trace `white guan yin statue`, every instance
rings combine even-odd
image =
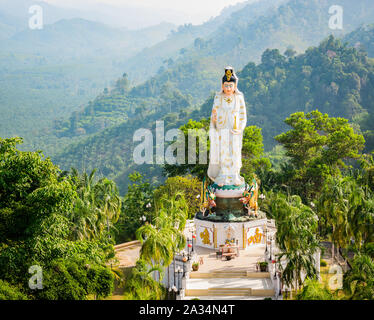
[[[241,156],[243,135],[247,120],[245,103],[243,94],[237,88],[238,79],[232,67],[226,67],[224,76],[222,79],[222,91],[215,95],[211,118],[209,134],[210,142],[210,158],[208,170],[208,176],[218,187],[229,186],[241,186],[245,184],[244,178],[240,174],[240,170],[242,166]]]

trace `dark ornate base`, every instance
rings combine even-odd
[[[195,217],[200,220],[204,220],[216,222],[244,222],[264,218],[264,214],[258,211],[258,216],[255,216],[254,213],[248,215],[248,210],[244,207],[242,203],[238,197],[232,198],[225,198],[217,197],[215,203],[216,201],[216,207],[211,210],[212,211],[207,210],[204,215],[200,212],[197,213]]]

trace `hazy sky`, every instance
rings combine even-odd
[[[179,24],[188,23],[199,24],[207,20],[213,16],[217,16],[224,7],[246,1],[244,0],[43,0],[46,2],[60,6],[66,7],[77,8],[81,10],[87,9],[88,10],[93,9],[94,5],[106,4],[112,6],[135,7],[147,9],[154,9],[158,12],[165,12],[164,20]],[[175,12],[175,21],[170,21],[172,16]]]

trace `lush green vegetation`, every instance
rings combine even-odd
[[[78,139],[86,133],[105,128],[127,118],[128,109],[122,110],[123,105],[128,103],[126,97],[119,102],[117,90],[114,101],[109,100],[112,108],[118,104],[119,109],[117,113],[89,124],[83,121],[82,126],[75,127],[76,114],[85,113],[86,106],[90,113],[98,95],[121,84],[121,78],[117,81],[112,81],[126,71],[134,85],[142,83],[155,74],[161,75],[162,79],[178,80],[179,85],[191,91],[189,84],[199,72],[202,79],[208,74],[215,74],[217,66],[210,63],[202,63],[193,70],[195,62],[190,62],[173,70],[167,70],[174,64],[174,60],[184,55],[180,52],[184,47],[193,46],[197,38],[207,36],[217,29],[231,14],[245,6],[241,4],[227,8],[217,17],[197,26],[190,24],[180,26],[174,31],[174,25],[164,23],[139,30],[132,30],[112,28],[99,23],[82,19],[64,19],[57,21],[46,18],[44,28],[36,32],[27,28],[25,22],[30,17],[19,13],[27,10],[17,10],[17,16],[3,4],[1,10],[1,18],[0,37],[2,45],[0,55],[0,109],[2,116],[0,120],[0,136],[6,137],[17,136],[25,137],[25,148],[34,150],[43,149],[47,155],[55,154],[72,141],[72,134]],[[131,101],[141,99],[143,95],[151,95],[160,91],[154,79],[145,85],[141,85],[134,91],[136,96]],[[256,17],[265,11],[273,0],[268,0],[266,5],[254,6],[254,10],[250,10],[247,19]],[[65,134],[66,128],[70,130],[69,139]],[[43,3],[42,7],[48,6],[47,12],[52,7]],[[211,91],[207,84],[204,92]],[[31,5],[23,3],[25,9]],[[54,8],[56,12],[64,9]],[[136,108],[142,103],[137,101]],[[132,117],[135,109],[128,116]],[[207,65],[213,65],[208,70]],[[205,74],[200,72],[205,68]]]
[[[113,291],[114,271],[106,266],[113,257],[113,237],[118,242],[139,239],[142,244],[140,260],[126,279],[124,295],[126,299],[159,299],[165,297],[165,289],[150,276],[157,271],[162,279],[162,268],[169,265],[175,253],[185,247],[186,241],[182,233],[187,217],[191,217],[199,205],[198,195],[202,181],[192,176],[172,176],[157,188],[149,183],[137,172],[130,175],[131,184],[122,202],[115,183],[106,178],[94,179],[95,172],[79,174],[77,170],[62,172],[39,153],[17,151],[15,145],[21,141],[15,138],[1,140],[1,222],[1,236],[0,266],[3,275],[1,292],[6,299],[85,299],[89,296],[100,298],[108,296]],[[321,239],[329,239],[333,242],[332,255],[336,248],[356,252],[351,269],[344,276],[344,297],[351,299],[372,299],[373,214],[372,179],[372,156],[359,154],[365,144],[362,135],[354,133],[351,125],[344,118],[334,118],[315,111],[307,114],[295,113],[285,120],[293,129],[278,136],[286,151],[286,165],[271,169],[269,159],[264,158],[261,131],[255,127],[248,127],[244,136],[243,151],[243,170],[249,177],[255,174],[262,180],[261,187],[266,196],[260,205],[270,218],[275,219],[277,227],[276,241],[279,248],[278,263],[285,257],[287,264],[281,268],[283,283],[296,290],[296,299],[333,299],[341,297],[312,281],[317,275],[314,265],[314,255]],[[26,288],[27,265],[42,265],[45,288],[35,292]],[[189,169],[171,166],[165,171],[187,173]],[[200,127],[203,122],[189,122],[189,126]],[[304,189],[305,182],[312,182],[318,176],[318,181]],[[310,171],[314,164],[324,164]],[[193,173],[200,176],[202,168]],[[353,164],[357,170],[348,170]],[[298,179],[306,179],[302,184]]]
[[[104,231],[109,221],[115,220],[118,202],[111,184],[105,179],[97,183],[93,189],[86,179],[83,184],[79,176],[66,176],[48,159],[39,152],[25,152],[15,149],[22,140],[18,138],[0,139],[0,265],[2,285],[1,293],[10,297],[27,297],[31,299],[86,299],[90,294],[100,298],[109,295],[113,288],[114,276],[106,264],[114,258],[113,242],[109,237],[111,230]],[[31,276],[28,271],[31,266],[39,266],[43,273],[43,290],[31,290],[27,284]]]
[[[140,258],[125,280],[125,299],[164,299],[165,288],[151,276],[156,271],[162,279],[162,269],[169,265],[176,252],[184,248],[186,240],[182,234],[187,218],[192,218],[200,206],[200,190],[208,166],[203,164],[136,166],[133,162],[133,133],[140,128],[155,130],[156,120],[165,120],[165,129],[180,128],[185,135],[189,129],[208,129],[213,98],[209,95],[217,83],[222,62],[228,59],[241,68],[239,88],[245,94],[249,124],[244,133],[242,174],[248,182],[255,175],[266,198],[259,205],[269,218],[275,219],[277,227],[276,241],[280,250],[277,260],[286,259],[287,263],[282,269],[282,281],[296,293],[296,299],[374,299],[373,236],[374,214],[374,162],[373,158],[374,66],[372,55],[373,26],[362,27],[344,38],[355,47],[329,36],[316,47],[309,47],[303,54],[296,54],[331,33],[326,24],[328,7],[337,1],[293,0],[269,11],[272,1],[241,7],[201,26],[185,25],[156,47],[147,49],[124,65],[105,56],[93,73],[101,78],[95,82],[80,79],[93,75],[86,69],[72,81],[70,70],[81,64],[81,60],[48,61],[37,53],[17,54],[1,53],[4,64],[0,66],[0,77],[5,85],[0,100],[1,110],[11,110],[9,101],[20,108],[17,115],[5,112],[0,134],[28,135],[31,129],[37,131],[28,146],[47,149],[53,155],[53,161],[67,171],[62,171],[40,152],[20,151],[21,138],[0,139],[0,299],[33,299],[70,300],[108,297],[112,292],[117,271],[108,266],[114,261],[114,244],[137,239],[142,243]],[[322,240],[332,241],[332,258],[340,252],[350,265],[350,270],[345,273],[342,294],[329,290],[317,282],[314,256]],[[369,0],[359,4],[341,0],[346,12],[346,29],[351,30],[374,17]],[[110,86],[104,83],[113,69],[128,67],[147,56],[150,62],[141,66],[139,74],[159,72],[143,83],[135,85],[133,74],[124,74]],[[43,271],[43,290],[29,289],[29,266],[39,265]],[[27,117],[31,104],[36,115],[50,110],[38,129],[34,127],[37,117]],[[11,88],[21,80],[25,88],[23,95]],[[46,95],[50,101],[35,103],[35,93]],[[229,29],[224,22],[235,18],[235,24]],[[28,66],[27,75],[19,66],[22,62]],[[59,25],[45,32],[57,33]],[[81,108],[76,107],[89,99],[89,103]],[[47,121],[55,118],[52,136],[52,125]],[[96,60],[84,65],[89,69]],[[271,43],[280,49],[268,49]],[[247,61],[256,61],[262,52],[259,64]],[[75,84],[84,81],[78,90]],[[62,110],[56,99],[66,107]],[[254,20],[248,21],[248,11]],[[18,132],[10,120],[15,121]]]
[[[259,173],[262,178],[262,189],[266,195],[260,206],[270,217],[275,219],[277,227],[276,239],[280,252],[277,258],[279,263],[284,256],[288,264],[282,268],[282,280],[291,290],[296,292],[298,299],[374,299],[373,290],[372,262],[373,230],[374,223],[373,190],[371,182],[372,174],[372,156],[359,154],[364,147],[363,135],[356,134],[346,120],[341,118],[331,118],[313,110],[310,114],[298,113],[293,114],[285,121],[293,129],[276,137],[284,146],[289,163],[266,173],[262,169]],[[314,267],[314,254],[318,248],[320,240],[329,240],[332,244],[331,255],[333,260],[339,252],[351,267],[344,275],[344,286],[336,292],[331,292],[315,281],[317,273]],[[354,253],[354,258],[349,263],[348,252]],[[329,155],[334,156],[327,161],[321,160]],[[302,271],[306,278],[299,277]]]

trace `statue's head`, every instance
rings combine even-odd
[[[238,79],[232,67],[230,66],[229,66],[225,68],[225,74],[222,79],[222,91],[227,95],[231,95],[236,92]]]

